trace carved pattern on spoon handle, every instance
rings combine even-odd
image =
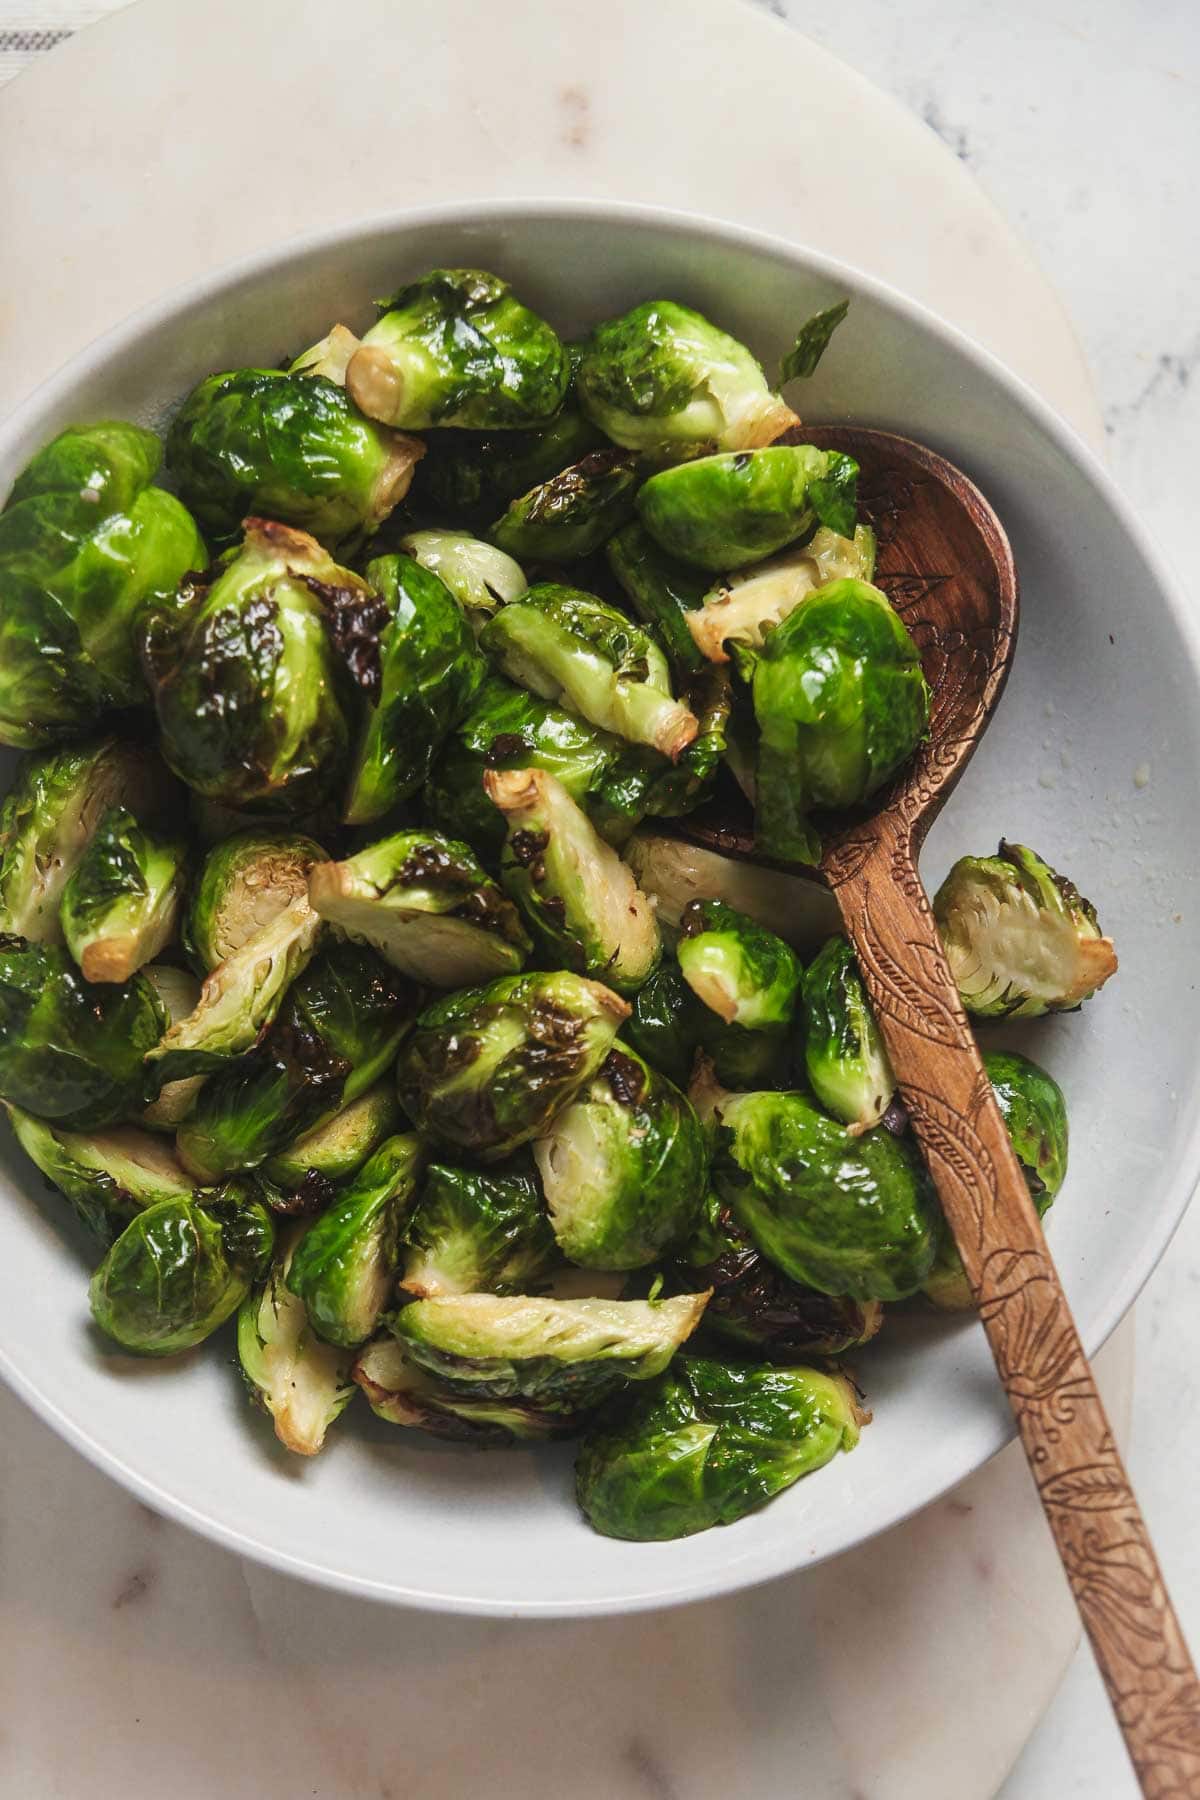
[[[905,1102],[953,1231],[1070,1582],[1144,1793],[1155,1800],[1200,1795],[1200,1686],[1024,1181],[940,945],[932,912],[917,875],[909,819],[880,816],[864,834],[853,833],[830,848],[823,866],[856,952]]]

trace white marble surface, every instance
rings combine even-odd
[[[936,1575],[924,1586],[901,1578],[890,1538],[857,1554],[852,1582],[843,1562],[754,1596],[645,1620],[633,1636],[622,1622],[513,1628],[397,1615],[327,1598],[243,1565],[150,1515],[79,1462],[3,1395],[0,1681],[0,1792],[76,1799],[157,1792],[166,1765],[179,1800],[217,1792],[384,1796],[420,1785],[441,1800],[486,1779],[494,1792],[707,1796],[736,1786],[751,1795],[906,1795],[914,1732],[930,1734],[930,1698],[943,1731],[935,1796],[981,1795],[1001,1780],[1012,1747],[971,1702],[1024,1681],[1045,1652],[1047,1612],[1014,1613],[994,1546],[1022,1496],[1014,1465],[929,1513],[908,1541]],[[1185,306],[1200,260],[1183,224],[1200,157],[1195,94],[1200,32],[1189,7],[1098,0],[1080,26],[1075,9],[1015,0],[1002,11],[957,0],[918,0],[899,13],[879,0],[842,0],[834,15],[793,3],[792,20],[921,113],[1028,235],[1075,316],[1104,401],[1116,471],[1183,561],[1183,526],[1200,464],[1200,412],[1187,380],[1198,348]],[[1183,1230],[1143,1302],[1133,1468],[1186,1622],[1200,1636],[1200,1575],[1188,1501],[1200,1472],[1190,1426],[1200,1254],[1200,1216]],[[1006,1800],[1133,1793],[1097,1682],[1083,1661],[1003,1790]],[[938,1579],[977,1591],[976,1638],[939,1641]],[[915,1695],[904,1677],[912,1644],[934,1641],[933,1691]],[[811,1721],[815,1688],[826,1729],[798,1735],[787,1701],[801,1691]],[[272,1755],[247,1757],[265,1719]],[[30,23],[59,13],[24,0]],[[1057,1573],[1045,1562],[1045,1593],[1056,1594]]]

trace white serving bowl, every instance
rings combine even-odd
[[[965,469],[993,501],[1012,538],[1022,584],[1021,643],[1012,677],[991,730],[930,838],[922,863],[931,887],[959,853],[991,851],[1002,834],[1034,845],[1093,897],[1122,957],[1120,977],[1081,1012],[1006,1032],[1048,1066],[1067,1092],[1072,1124],[1071,1170],[1048,1233],[1088,1351],[1095,1352],[1132,1302],[1178,1224],[1200,1169],[1195,991],[1200,975],[1200,836],[1194,792],[1200,759],[1200,653],[1187,603],[1095,458],[1028,389],[949,325],[855,270],[735,227],[634,206],[518,203],[416,212],[295,242],[157,302],[72,362],[0,428],[0,493],[36,448],[66,424],[115,414],[158,426],[198,378],[220,368],[274,363],[339,320],[361,326],[371,298],[432,265],[492,267],[568,334],[650,296],[689,301],[754,347],[769,369],[808,313],[848,292],[853,309],[800,402],[810,418],[874,423],[925,441]],[[90,1327],[85,1282],[96,1252],[5,1133],[0,1151],[6,1220],[0,1290],[0,1373],[76,1447],[147,1502],[243,1554],[349,1592],[443,1610],[566,1616],[658,1606],[735,1589],[841,1552],[925,1505],[989,1458],[1013,1433],[982,1334],[973,1321],[897,1316],[857,1365],[875,1416],[858,1449],[740,1523],[671,1544],[623,1544],[594,1535],[574,1508],[571,1446],[481,1454],[383,1425],[357,1404],[312,1464],[288,1457],[246,1405],[228,1329],[208,1348],[163,1364],[112,1354]]]

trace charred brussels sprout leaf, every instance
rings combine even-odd
[[[934,911],[948,960],[966,1010],[978,1017],[1026,1016],[1076,1008],[1115,973],[1117,960],[1112,941],[1101,933],[1094,906],[1080,896],[1077,889],[1028,848],[1002,841],[995,857],[959,859],[935,895]]]
[[[108,737],[77,746],[23,758],[0,811],[0,930],[35,942],[62,943],[60,909],[64,890],[110,806],[125,806],[147,825],[164,823],[178,789],[154,753]]]
[[[128,809],[116,805],[106,812],[64,889],[60,917],[66,943],[87,981],[121,983],[159,954],[175,937],[186,864],[186,848],[182,839],[162,837],[143,829]]]
[[[218,569],[212,582],[197,581],[174,612],[160,614],[149,621],[143,651],[167,763],[199,794],[227,805],[291,814],[318,804],[335,790],[344,771],[349,741],[350,678],[334,651],[334,635],[339,619],[372,597],[362,578],[338,566],[312,537],[282,525],[249,518],[242,548]]]
[[[226,838],[208,852],[193,890],[183,930],[184,944],[194,965],[202,974],[210,972],[239,953],[296,901],[307,898],[309,873],[315,863],[326,859],[326,852],[310,837],[281,831],[247,830]]]
[[[554,1116],[599,1069],[629,1008],[607,987],[564,971],[507,976],[485,987],[451,994],[424,1011],[397,1067],[401,1103],[419,1129],[488,1161],[497,1161],[546,1129]]]
[[[768,1085],[782,1075],[785,1060],[783,1035],[777,1032],[747,1029],[735,1023],[727,1024],[695,994],[675,961],[665,962],[638,991],[625,1034],[643,1057],[679,1087],[686,1088],[691,1077],[697,1051],[702,1050],[711,1061],[721,1085],[753,1088]]]
[[[781,384],[799,378],[808,378],[814,374],[835,331],[847,315],[849,308],[849,299],[843,300],[812,315],[799,330],[792,348],[782,359],[780,375]]]
[[[502,549],[465,533],[441,529],[424,529],[409,533],[400,539],[400,549],[429,571],[438,576],[461,606],[467,609],[472,622],[477,628],[499,607],[521,597],[529,585],[520,565]]]
[[[270,1258],[275,1234],[270,1215],[233,1183],[216,1193],[160,1200],[137,1215],[114,1242],[92,1278],[89,1291],[92,1314],[99,1328],[130,1352],[163,1357],[192,1347],[207,1338],[235,1311]]]
[[[533,1164],[523,1159],[488,1172],[434,1163],[428,1168],[421,1196],[406,1233],[407,1246],[400,1277],[405,1292],[421,1298],[477,1292],[527,1295],[540,1287],[558,1259],[555,1241]]]
[[[680,919],[680,939],[677,951],[680,969],[695,995],[726,1024],[781,1037],[790,1025],[803,972],[801,962],[783,940],[719,900],[696,900],[687,905]]]
[[[150,981],[140,974],[123,986],[87,984],[65,951],[0,936],[0,1097],[41,1117],[79,1128],[104,1126],[133,1116],[142,1102],[142,1058],[157,1042],[166,1024],[166,1013]]]
[[[286,1278],[288,1288],[303,1300],[310,1323],[324,1341],[345,1346],[361,1345],[374,1331],[390,1297],[398,1264],[400,1232],[415,1194],[423,1155],[419,1138],[410,1135],[391,1137],[378,1149],[300,1240],[293,1254]]]
[[[761,850],[782,859],[816,863],[820,855],[820,840],[807,815],[813,808],[854,806],[870,796],[907,760],[928,731],[929,697],[917,650],[906,628],[880,591],[860,581],[840,580],[823,587],[768,634],[753,674],[753,699],[760,735],[757,779],[756,838]]]
[[[549,1299],[472,1294],[415,1301],[390,1318],[390,1327],[411,1361],[470,1396],[532,1400],[547,1412],[576,1412],[605,1398],[630,1380],[648,1380],[662,1371],[698,1323],[708,1297],[702,1293],[659,1302]]]
[[[452,1382],[439,1380],[410,1361],[399,1343],[390,1338],[380,1338],[365,1347],[355,1362],[352,1374],[377,1416],[390,1423],[423,1430],[435,1436],[487,1446],[560,1437],[578,1430],[580,1421],[575,1414],[544,1409],[522,1396],[498,1398],[461,1392]]]
[[[918,1290],[933,1264],[941,1228],[940,1213],[929,1177],[911,1149],[883,1128],[854,1138],[798,1092],[729,1094],[715,1103],[717,1134],[712,1174],[717,1191],[760,1250],[792,1280],[825,1293],[863,1300],[899,1300]]]
[[[547,960],[604,981],[621,994],[636,991],[658,963],[662,948],[652,908],[618,854],[601,839],[583,811],[554,777],[536,768],[509,772],[489,771],[483,776],[486,795],[504,815],[508,834],[501,866],[501,879],[535,933]]]
[[[697,734],[697,721],[687,707],[672,696],[669,672],[663,652],[649,634],[614,607],[582,591],[550,582],[531,587],[524,599],[502,609],[482,630],[480,642],[506,675],[545,699],[564,704],[602,730],[610,731],[632,743],[647,745],[675,761]]]
[[[702,593],[685,619],[696,657],[719,663],[729,661],[728,643],[761,650],[768,634],[816,590],[834,580],[852,579],[870,583],[875,570],[876,537],[870,527],[859,525],[851,537],[839,535],[822,525],[804,545],[752,566],[747,572],[728,576]]]
[[[590,418],[616,443],[666,459],[691,456],[708,449],[741,450],[768,443],[797,421],[791,409],[769,389],[763,370],[748,350],[697,312],[670,301],[650,301],[596,327],[584,347],[576,382],[581,405]]]
[[[649,479],[639,491],[637,503],[640,520],[663,550],[687,563],[718,573],[767,558],[820,524],[846,537],[855,530],[855,488],[858,466],[846,455],[801,444],[709,456],[661,471]]]
[[[821,1105],[856,1132],[879,1124],[895,1092],[895,1079],[868,1000],[853,950],[844,938],[830,938],[805,973],[802,986],[804,1062],[809,1082]]]
[[[297,1138],[269,1160],[264,1171],[268,1180],[290,1189],[330,1191],[322,1185],[340,1182],[354,1175],[385,1139],[400,1130],[403,1120],[393,1082],[385,1077],[314,1129]]]
[[[810,1369],[733,1367],[689,1355],[678,1360],[654,1385],[638,1392],[590,1432],[581,1447],[576,1470],[579,1504],[593,1527],[604,1535],[637,1541],[668,1541],[737,1520],[857,1443],[863,1418],[849,1380]]]
[[[0,515],[0,743],[32,749],[74,737],[96,724],[104,710],[138,704],[144,695],[133,626],[140,612],[168,601],[186,572],[206,566],[207,554],[192,518],[177,499],[151,484],[162,455],[156,436],[135,426],[112,421],[62,432],[27,464]]]
[[[215,542],[234,540],[247,514],[302,528],[329,546],[372,534],[405,495],[422,448],[419,442],[384,428],[363,416],[342,388],[329,379],[272,370],[246,369],[209,376],[192,391],[174,420],[167,442],[167,459],[182,496]]]
[[[416,996],[411,984],[363,947],[334,943],[323,949],[291,986],[277,1018],[248,1055],[208,1078],[178,1135],[179,1154],[187,1167],[204,1179],[217,1179],[232,1171],[257,1167],[295,1138],[328,1119],[371,1087],[389,1066],[411,1021]]]
[[[466,844],[430,831],[405,831],[380,841],[343,863],[324,863],[313,868],[309,893],[313,909],[352,938],[371,944],[391,965],[427,985],[456,989],[521,969],[530,947],[514,904],[488,876]]]
[[[253,1400],[272,1416],[277,1438],[291,1452],[309,1457],[321,1451],[327,1431],[354,1396],[349,1352],[316,1338],[302,1300],[288,1289],[287,1279],[297,1246],[303,1242],[305,1227],[291,1226],[261,1287],[246,1296],[240,1307],[237,1324],[237,1347],[242,1373]]]
[[[708,587],[707,577],[666,555],[640,522],[633,519],[610,539],[605,550],[608,564],[637,615],[661,644],[677,673],[684,675],[702,670],[705,661],[689,626],[689,616],[703,604]]]
[[[368,579],[387,605],[389,619],[378,642],[378,688],[368,696],[367,712],[350,783],[344,818],[351,824],[370,823],[413,793],[429,774],[442,742],[470,706],[486,670],[463,611],[443,580],[410,556],[381,557],[368,564]]]
[[[569,1260],[587,1267],[621,1271],[650,1263],[669,1243],[686,1238],[696,1222],[705,1184],[706,1154],[699,1122],[684,1094],[635,1054],[617,1043],[588,1087],[556,1116],[548,1133],[533,1146],[558,1246]]]
[[[195,1184],[178,1162],[171,1147],[160,1139],[129,1125],[86,1133],[54,1126],[11,1104],[7,1109],[9,1121],[19,1144],[43,1175],[63,1193],[82,1222],[106,1242],[111,1242],[140,1210],[159,1201],[192,1194]]]
[[[489,534],[494,543],[513,557],[537,561],[569,561],[592,554],[632,515],[639,478],[636,455],[611,448],[592,452],[576,464],[562,470],[512,501],[503,515],[492,525]]]
[[[569,356],[554,331],[516,298],[506,281],[480,270],[438,269],[403,287],[384,307],[380,319],[365,336],[346,367],[346,387],[367,416],[409,429],[452,426],[478,430],[525,427],[551,419],[564,399],[570,375]]]

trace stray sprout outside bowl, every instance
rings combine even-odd
[[[39,446],[68,424],[112,415],[159,428],[198,379],[216,369],[271,365],[339,320],[361,327],[374,296],[433,266],[492,268],[567,335],[660,294],[698,307],[773,367],[802,319],[848,294],[852,307],[813,379],[788,393],[807,420],[870,423],[925,442],[963,468],[994,504],[1012,539],[1022,586],[1021,641],[1008,687],[983,743],[925,846],[922,871],[934,887],[958,855],[989,853],[1000,835],[1032,845],[1094,897],[1121,957],[1121,977],[1077,1015],[989,1028],[986,1047],[1028,1049],[1066,1090],[1071,1119],[1071,1169],[1047,1230],[1088,1353],[1094,1353],[1133,1301],[1179,1222],[1200,1169],[1200,1047],[1179,1001],[1199,980],[1200,836],[1192,801],[1200,750],[1200,642],[1186,600],[1094,458],[1034,394],[949,325],[856,271],[767,237],[711,221],[634,206],[526,202],[424,210],[301,239],[159,301],[69,364],[0,428],[0,492]],[[730,1592],[847,1550],[927,1504],[982,1465],[1014,1432],[983,1336],[973,1320],[900,1312],[854,1362],[874,1419],[857,1448],[733,1526],[662,1544],[599,1537],[575,1509],[571,1443],[486,1455],[387,1426],[359,1404],[339,1423],[322,1457],[299,1464],[250,1418],[228,1328],[209,1346],[165,1365],[114,1354],[90,1325],[86,1283],[96,1252],[6,1133],[1,1152],[7,1224],[0,1372],[69,1441],[147,1502],[239,1553],[350,1593],[439,1610],[528,1617],[623,1612]]]

